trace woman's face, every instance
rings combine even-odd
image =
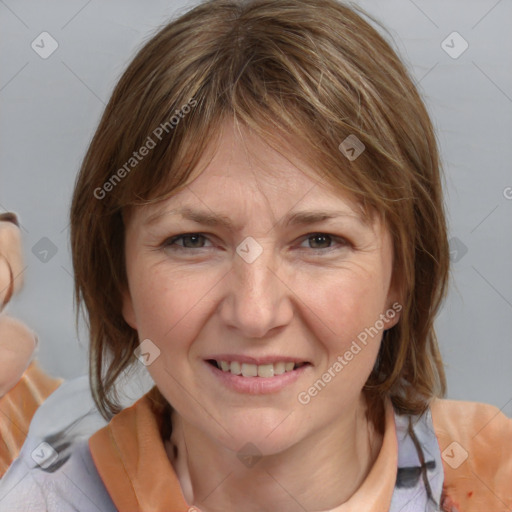
[[[355,407],[376,359],[383,331],[399,321],[397,298],[390,288],[392,268],[392,247],[389,234],[380,224],[366,225],[352,202],[302,172],[249,131],[242,129],[243,140],[232,124],[224,124],[218,150],[201,175],[164,203],[137,209],[126,227],[126,258],[129,292],[124,296],[123,313],[127,322],[138,331],[142,346],[143,360],[159,389],[182,419],[215,441],[236,451],[250,442],[263,454],[277,453],[334,424]],[[318,212],[325,212],[333,218],[323,219]]]

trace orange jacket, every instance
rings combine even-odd
[[[18,455],[27,435],[31,420],[36,410],[44,401],[63,381],[49,376],[39,367],[36,361],[32,361],[18,382],[7,394],[0,398],[0,479],[11,463]]]

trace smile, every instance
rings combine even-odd
[[[226,355],[221,357],[205,359],[203,364],[211,371],[206,372],[224,387],[234,392],[252,395],[261,395],[278,393],[290,387],[305,374],[309,374],[313,366],[310,362],[294,361],[281,361],[278,355],[273,362],[271,358],[262,358],[258,360],[248,357],[240,357],[244,361],[234,360]]]
[[[261,364],[242,363],[238,361],[208,360],[208,363],[216,367],[224,372],[228,372],[234,375],[250,378],[251,377],[256,377],[269,378],[290,372],[310,363],[302,363],[286,362],[282,361],[273,363]]]

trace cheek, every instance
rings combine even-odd
[[[316,325],[319,330],[318,337],[328,341],[330,346],[344,345],[366,329],[373,326],[386,307],[385,276],[379,272],[342,272],[329,276],[325,276],[313,282],[310,276],[304,279],[300,286],[302,291],[303,301],[311,312],[311,324]],[[314,286],[310,285],[315,282]]]
[[[182,345],[194,337],[201,324],[199,317],[208,302],[208,294],[220,279],[210,272],[197,273],[190,275],[178,269],[172,269],[163,265],[155,265],[139,271],[131,289],[138,329],[140,338],[148,338],[152,340],[158,345],[162,345],[172,339],[172,345]]]
[[[317,280],[314,287],[303,287],[302,291],[306,294],[309,313],[306,321],[309,326],[314,328],[313,336],[318,341],[316,354],[323,353],[314,376],[301,390],[297,397],[298,404],[306,405],[311,418],[336,417],[340,410],[357,400],[374,367],[382,337],[382,330],[374,327],[385,307],[386,296],[380,283],[385,283],[385,277],[378,272],[355,272],[337,273],[330,279]]]

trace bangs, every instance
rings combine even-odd
[[[365,220],[369,220],[372,213],[378,212],[382,217],[389,218],[392,204],[397,198],[411,195],[397,169],[404,166],[400,148],[385,113],[374,109],[376,101],[382,102],[380,94],[355,62],[335,49],[336,40],[327,33],[327,27],[320,24],[317,30],[324,30],[324,46],[319,48],[306,34],[254,14],[239,22],[243,29],[223,20],[211,30],[206,29],[200,33],[196,52],[189,52],[184,57],[171,50],[158,64],[159,72],[149,73],[156,45],[172,48],[177,43],[172,34],[158,35],[137,57],[149,70],[129,77],[129,88],[137,90],[137,96],[117,103],[114,117],[130,121],[118,134],[118,150],[111,177],[117,174],[125,176],[116,187],[116,193],[106,196],[103,206],[112,212],[162,201],[177,193],[204,170],[198,166],[199,161],[213,157],[221,127],[228,119],[253,130],[262,140],[321,185],[350,197],[358,205]],[[339,147],[347,138],[358,141],[364,149],[357,159],[349,159]],[[206,58],[203,47],[212,48]],[[142,151],[147,154],[142,158],[134,157]],[[312,174],[302,163],[314,170]]]

